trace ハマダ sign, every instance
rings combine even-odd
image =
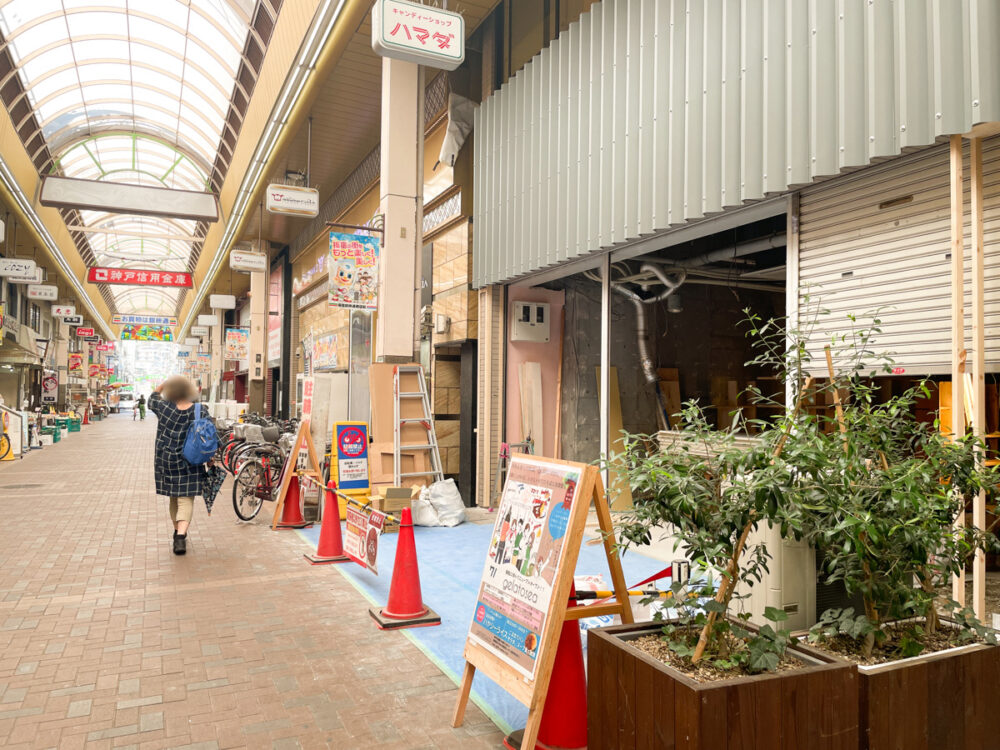
[[[189,288],[193,286],[191,274],[186,272],[171,272],[95,267],[90,267],[88,271],[88,282],[95,283],[167,287],[180,288]]]
[[[319,194],[317,189],[278,184],[272,184],[267,186],[266,195],[266,208],[269,213],[311,217],[317,216],[319,211]]]
[[[455,70],[463,63],[465,55],[464,45],[465,39],[464,19],[457,13],[404,0],[376,0],[372,12],[372,49],[380,56],[397,59],[446,70]]]

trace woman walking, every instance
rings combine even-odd
[[[193,514],[194,497],[201,494],[205,474],[204,467],[191,465],[183,456],[183,450],[189,427],[193,423],[195,412],[194,406],[195,388],[187,378],[178,375],[170,378],[156,388],[149,400],[149,406],[158,419],[154,464],[156,494],[170,497],[170,515],[174,526],[173,553],[181,556],[186,553],[186,541],[188,528]]]

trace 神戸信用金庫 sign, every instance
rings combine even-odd
[[[361,235],[331,232],[329,239],[329,261],[328,306],[346,309],[373,310],[377,309],[377,295],[379,268],[380,242],[379,238]]]
[[[170,272],[100,267],[90,267],[88,271],[88,282],[95,283],[148,286],[156,286],[178,288],[192,288],[193,284],[191,274],[186,272]]]

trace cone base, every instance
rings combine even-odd
[[[506,736],[503,741],[503,746],[509,750],[521,750],[523,741],[524,729],[520,729]],[[541,742],[536,742],[536,750],[586,750],[586,746],[579,748],[564,748],[557,746],[547,745]]]
[[[314,565],[328,564],[346,562],[350,562],[350,558],[345,555],[328,557],[324,557],[311,554],[303,554],[304,558]]]
[[[386,617],[383,613],[383,608],[370,608],[369,611],[377,626],[382,630],[392,630],[413,627],[426,627],[440,625],[442,620],[434,611],[429,609],[422,615],[411,618],[401,619]]]
[[[274,527],[277,529],[298,529],[309,528],[315,525],[311,522],[291,523],[280,522]]]

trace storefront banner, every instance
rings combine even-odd
[[[82,374],[83,370],[83,353],[70,353],[68,357],[68,372],[73,373]]]
[[[338,365],[337,349],[338,341],[338,335],[333,333],[317,335],[313,339],[312,364],[313,371],[336,369]]]
[[[42,403],[52,404],[57,402],[58,390],[59,384],[58,373],[54,371],[49,371],[44,374],[41,385],[42,390],[41,399]]]
[[[273,270],[270,275],[268,287],[268,312],[267,359],[270,367],[279,366],[282,352],[282,339],[281,335],[283,303],[283,277],[282,270],[280,267]]]
[[[122,327],[120,338],[124,341],[138,341],[171,342],[174,340],[171,328],[164,326],[140,325],[128,325]]]
[[[552,595],[554,579],[581,474],[577,467],[531,460],[527,462],[511,464],[497,512],[493,535],[483,572],[477,602],[469,635],[529,679],[535,676],[539,645]]]
[[[146,325],[177,326],[177,318],[173,316],[128,315],[114,314],[112,317],[112,323],[118,325]]]
[[[385,514],[378,511],[371,511],[369,515],[348,503],[345,520],[344,551],[352,560],[378,575],[377,564],[378,544],[385,522]]]
[[[329,262],[330,272],[328,284],[328,306],[349,309],[376,310],[377,306],[377,294],[379,269],[380,239],[368,236],[330,232]]]
[[[193,286],[191,274],[186,272],[169,272],[142,270],[96,267],[90,267],[88,271],[87,282],[94,283],[170,287],[175,288],[192,288]]]
[[[250,328],[227,328],[225,340],[225,359],[230,360],[238,360],[247,359],[249,355],[249,342]]]

